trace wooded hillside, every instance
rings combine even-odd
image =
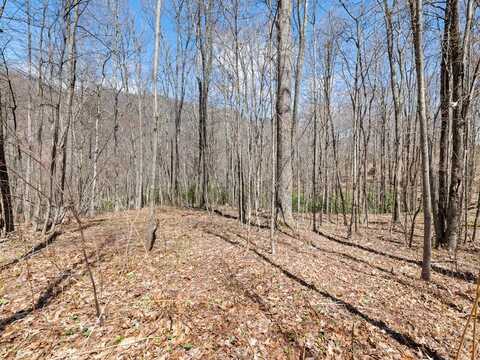
[[[134,357],[159,358],[392,358],[475,359],[477,355],[478,247],[480,192],[478,142],[480,106],[480,5],[478,0],[360,0],[259,0],[3,0],[0,5],[0,270],[0,337],[5,358]],[[35,337],[48,326],[49,338]]]

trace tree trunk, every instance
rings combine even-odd
[[[417,111],[420,127],[420,141],[422,160],[422,171],[423,177],[422,181],[423,197],[424,225],[424,237],[423,254],[421,276],[423,280],[429,281],[431,277],[431,212],[430,175],[429,166],[428,131],[427,126],[426,111],[424,69],[423,40],[423,0],[409,0],[411,15],[412,28],[414,41],[415,61],[417,84]]]
[[[436,238],[437,246],[446,243],[445,233],[446,227],[446,221],[448,202],[448,186],[447,173],[448,167],[447,162],[449,145],[449,141],[448,137],[450,125],[450,108],[451,94],[450,89],[451,75],[451,69],[449,57],[450,53],[449,35],[450,27],[450,1],[447,1],[445,8],[445,13],[444,30],[442,44],[440,71],[440,103],[441,125],[439,152],[438,187],[438,214],[436,234]]]
[[[197,20],[197,42],[200,58],[200,69],[197,77],[199,96],[199,155],[198,172],[201,189],[199,204],[200,208],[209,208],[208,196],[209,180],[207,165],[207,149],[208,145],[207,134],[208,110],[208,98],[213,54],[212,33],[211,12],[213,4],[211,0],[198,1]]]
[[[318,107],[317,82],[317,55],[316,28],[316,12],[314,7],[313,11],[312,22],[312,32],[314,35],[312,40],[313,42],[313,84],[312,82],[313,90],[312,88],[313,96],[313,107],[314,105],[313,114],[313,140],[312,146],[313,150],[312,183],[312,222],[313,232],[317,231],[317,221],[316,217],[317,209],[317,180],[316,176],[317,172],[317,142],[318,132],[317,125],[318,121],[317,116]],[[316,1],[314,0],[314,6],[316,5]]]
[[[141,209],[144,205],[144,141],[144,131],[143,108],[143,98],[144,94],[142,85],[140,85],[138,92],[138,106],[139,136],[139,161],[137,173],[136,203],[136,208]],[[141,69],[139,69],[138,80],[141,84]],[[140,59],[138,65],[140,68]]]
[[[293,227],[292,202],[292,176],[291,153],[292,148],[291,137],[292,126],[291,107],[291,35],[291,1],[287,0],[278,0],[277,29],[277,95],[276,106],[277,128],[277,190],[276,194],[277,204],[277,218],[279,211],[286,225]]]
[[[401,110],[399,91],[399,87],[397,81],[397,73],[393,57],[394,47],[393,43],[394,37],[392,14],[392,9],[389,8],[387,0],[384,0],[384,5],[385,21],[387,37],[387,49],[390,72],[390,84],[394,105],[394,130],[395,135],[394,152],[394,178],[392,220],[392,222],[397,223],[400,221],[400,186],[402,166],[401,148],[402,144],[400,132]]]
[[[29,221],[32,215],[32,197],[31,195],[32,179],[31,180],[33,168],[32,157],[34,156],[32,152],[33,148],[32,112],[32,85],[33,81],[32,72],[32,43],[31,20],[31,4],[30,0],[27,0],[26,6],[27,16],[27,51],[28,73],[28,93],[27,116],[27,132],[26,136],[27,144],[27,161],[25,175],[25,180],[24,207],[23,205],[25,221]]]
[[[12,202],[9,178],[8,169],[6,164],[5,151],[4,126],[5,122],[3,116],[1,94],[0,95],[0,184],[2,215],[4,222],[4,228],[6,233],[14,231],[14,219],[13,215]],[[27,186],[31,186],[28,183]]]
[[[150,193],[150,205],[153,209],[157,199],[157,190],[159,191],[157,184],[157,175],[158,149],[158,134],[159,120],[158,97],[158,64],[160,41],[160,24],[162,0],[157,0],[156,4],[155,27],[155,40],[154,53],[153,76],[154,102],[154,116],[152,136],[153,138],[152,175]]]
[[[452,154],[448,202],[446,234],[449,250],[453,252],[456,248],[459,230],[459,220],[461,209],[461,189],[463,172],[464,150],[463,141],[465,125],[465,120],[462,115],[463,79],[463,60],[459,30],[458,0],[449,0],[451,21],[450,26],[451,57],[452,71],[452,105],[453,109],[452,120]]]
[[[292,174],[295,170],[294,162],[296,163],[297,171],[297,185],[300,181],[300,174],[299,170],[300,166],[299,157],[299,140],[297,132],[298,132],[298,107],[301,89],[300,88],[302,80],[303,66],[305,54],[305,33],[308,5],[308,0],[297,0],[297,19],[299,28],[298,33],[299,39],[298,52],[295,65],[294,84],[294,94],[292,114],[291,142],[292,144]],[[300,199],[299,190],[299,186],[297,186],[296,194],[297,196],[297,213],[299,210]],[[300,6],[303,1],[303,17],[301,14]]]

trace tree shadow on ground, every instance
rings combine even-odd
[[[376,265],[368,261],[344,252],[328,249],[320,246],[312,241],[310,242],[302,241],[301,239],[294,237],[287,233],[281,232],[285,235],[296,240],[300,241],[305,245],[307,245],[321,252],[340,256],[378,271],[382,273],[383,277],[396,282],[399,284],[409,288],[416,289],[416,285],[402,279],[398,277],[393,268],[389,269]],[[228,231],[246,242],[250,245],[267,253],[271,250],[269,247],[264,245],[264,241],[257,242],[253,237],[249,238],[229,228]],[[453,302],[446,299],[438,292],[427,287],[425,290],[426,291],[451,309],[460,313],[463,314],[464,310],[459,306]],[[277,238],[277,242],[291,249],[298,254],[310,255],[318,259],[318,255],[312,252],[300,249],[299,247],[279,237]],[[368,276],[375,276],[374,274],[370,274],[358,269],[354,269],[358,272]],[[437,283],[433,283],[442,290],[449,292],[443,285]],[[406,274],[401,274],[414,281],[419,280],[407,274]],[[473,299],[463,296],[466,300],[473,301]]]
[[[258,242],[252,237],[248,238],[245,236],[231,229],[228,230],[236,236],[242,239],[249,244],[254,246],[255,248],[260,249],[266,252],[268,252],[270,249],[266,246],[265,245]],[[258,234],[254,234],[257,236],[258,236]]]
[[[417,289],[417,286],[399,278],[395,273],[393,268],[389,269],[373,264],[368,261],[343,252],[324,248],[312,242],[309,245],[315,249],[324,253],[340,256],[359,264],[367,266],[382,273],[384,278],[394,281],[406,287]],[[463,309],[456,304],[443,298],[439,293],[427,287],[425,290],[444,304],[450,308],[464,315]],[[320,257],[314,253],[300,249],[300,248],[288,242],[281,239],[277,239],[277,242],[289,248],[298,253],[312,256],[316,258]],[[353,269],[358,272],[370,276],[376,276],[357,269]],[[442,285],[434,283],[438,287],[447,292],[449,291]],[[415,281],[417,279],[407,274],[401,274],[408,278]],[[468,300],[473,301],[473,299],[467,299]],[[267,252],[268,250],[261,249]]]
[[[224,260],[221,260],[221,264],[226,268],[228,275],[225,279],[225,285],[229,288],[242,295],[250,301],[258,306],[259,310],[268,318],[275,329],[276,333],[278,333],[286,343],[293,347],[296,351],[304,357],[312,357],[315,355],[306,347],[300,343],[294,331],[289,330],[284,328],[278,320],[273,314],[267,302],[265,302],[261,296],[251,288],[244,285],[237,277],[235,273]]]
[[[40,296],[33,306],[25,309],[19,310],[10,316],[4,319],[0,320],[0,332],[4,331],[6,327],[16,321],[24,318],[30,314],[35,310],[44,308],[50,302],[62,292],[70,286],[72,282],[71,280],[67,283],[60,286],[66,280],[71,278],[74,268],[70,268],[62,273],[59,277],[56,278]]]
[[[75,227],[71,232],[74,232],[72,233],[78,232],[82,230],[86,230],[86,229],[100,225],[106,221],[106,219],[95,219],[97,220],[92,220],[82,224],[81,227],[78,227],[77,223]]]
[[[312,243],[311,246],[320,251],[340,256],[355,262],[365,265],[382,273],[386,279],[392,280],[402,285],[413,289],[417,289],[416,285],[399,278],[395,273],[393,268],[390,270],[377,265],[375,265],[365,260],[343,252],[326,249],[321,247],[314,243]],[[463,314],[465,312],[458,305],[452,302],[445,299],[436,292],[428,288],[424,289],[433,296],[451,309]],[[418,280],[413,278],[407,274],[402,274],[405,276],[413,280]],[[374,275],[365,273],[367,275]],[[443,290],[447,290],[444,287]]]
[[[49,285],[40,295],[35,304],[25,309],[18,310],[12,315],[0,320],[0,333],[4,331],[7,326],[15,322],[15,321],[23,319],[36,310],[44,308],[48,305],[59,295],[69,288],[74,282],[75,277],[79,278],[83,276],[87,273],[87,269],[84,269],[81,273],[74,277],[74,273],[84,262],[84,258],[82,257],[71,265],[68,269],[64,271],[52,282]],[[98,256],[93,256],[97,254],[96,249],[86,256],[89,258],[95,257],[93,261],[89,260],[90,266],[102,261],[106,258],[106,254],[98,254]],[[99,251],[103,249],[105,245],[113,244],[111,239],[108,239],[102,243],[98,250]]]
[[[324,253],[341,256],[342,257],[381,272],[383,277],[396,282],[399,284],[409,288],[416,289],[416,285],[402,279],[398,277],[393,268],[389,269],[376,265],[368,261],[344,252],[328,249],[320,246],[312,241],[305,241],[290,234],[281,231],[281,233],[304,244]],[[241,239],[251,246],[258,250],[268,253],[270,249],[268,245],[265,245],[265,241],[255,241],[254,237],[248,238],[234,230],[228,229],[229,232]],[[439,292],[427,287],[424,290],[451,309],[464,315],[464,310],[459,306],[453,302],[448,300]],[[291,249],[297,253],[312,256],[318,259],[318,255],[312,252],[301,249],[290,242],[278,237],[277,242]],[[450,294],[449,290],[442,285],[432,281],[436,286]],[[358,269],[354,270],[368,276],[377,276],[375,275]],[[404,276],[414,281],[419,280],[407,274],[401,274]],[[462,294],[457,294],[469,301],[473,301],[473,300]],[[207,231],[208,227],[204,227],[202,231]],[[260,239],[264,240],[261,235]],[[255,235],[258,237],[259,233]]]
[[[23,260],[27,259],[31,257],[55,242],[63,232],[59,230],[55,230],[55,231],[48,235],[45,240],[37,244],[30,250],[24,254],[14,259],[7,263],[0,265],[0,272],[18,263]],[[81,225],[81,227],[76,226],[74,229],[69,232],[76,233],[101,224],[106,220],[100,219],[96,220]]]
[[[27,259],[31,257],[54,242],[61,235],[61,231],[54,231],[54,232],[48,235],[45,240],[35,245],[31,250],[24,254],[7,263],[0,266],[0,271],[4,270],[10,267],[11,266],[16,264],[23,260]]]
[[[446,359],[435,350],[425,345],[420,344],[407,334],[403,334],[387,325],[384,321],[372,318],[369,315],[362,312],[353,305],[323,290],[318,289],[315,285],[310,283],[298,276],[292,273],[273,261],[265,255],[252,248],[248,249],[264,261],[280,271],[284,275],[304,287],[311,290],[328,299],[344,306],[347,311],[351,314],[359,317],[389,335],[389,336],[400,344],[405,346],[413,350],[420,350],[434,360],[444,360]],[[205,232],[209,234],[218,237],[226,242],[236,246],[243,247],[239,242],[229,239],[227,236],[210,231]]]
[[[382,235],[375,235],[375,238],[379,240],[380,241],[392,244],[405,245],[405,242],[400,241],[389,238],[386,238]]]
[[[225,213],[217,209],[215,209],[214,208],[213,213],[217,215],[228,219],[239,220],[239,217],[237,216]],[[248,225],[256,227],[263,229],[269,229],[271,228],[267,225],[256,223],[251,221],[246,224]]]
[[[342,240],[317,230],[315,233],[331,241],[347,246],[356,248],[378,255],[390,258],[391,259],[416,265],[421,267],[421,261],[411,259],[377,250],[367,246],[359,244],[346,240]],[[431,269],[436,272],[443,275],[455,278],[468,282],[475,283],[476,277],[472,272],[468,271],[457,271],[444,268],[437,265],[432,265]]]

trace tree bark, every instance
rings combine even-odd
[[[394,173],[392,222],[397,223],[400,221],[400,186],[402,166],[401,148],[402,144],[400,130],[401,112],[401,108],[399,92],[399,87],[397,81],[397,73],[394,60],[394,46],[393,42],[394,38],[392,14],[392,9],[389,8],[387,0],[383,0],[384,4],[385,21],[387,37],[387,51],[390,70],[390,84],[394,105],[394,132],[395,136],[394,143]]]
[[[33,165],[32,161],[33,153],[32,154],[33,146],[32,112],[33,99],[32,96],[32,85],[33,81],[32,72],[32,41],[31,20],[32,16],[31,11],[31,4],[30,0],[27,0],[26,6],[27,16],[27,51],[28,73],[28,93],[27,116],[27,132],[26,136],[27,144],[27,160],[25,176],[25,181],[24,206],[23,206],[25,221],[29,221],[32,215],[32,198],[31,194]]]
[[[459,29],[458,0],[449,0],[451,21],[450,26],[451,57],[452,73],[452,101],[451,106],[453,107],[452,116],[452,154],[447,216],[446,223],[446,235],[449,250],[452,251],[456,250],[459,228],[459,220],[461,209],[461,189],[463,172],[464,150],[463,142],[465,126],[465,120],[462,115],[463,79],[464,68]]]
[[[292,227],[293,223],[292,206],[292,169],[291,152],[292,148],[291,137],[292,126],[291,101],[291,70],[292,66],[291,53],[291,0],[278,0],[277,29],[277,95],[276,106],[277,128],[277,190],[276,194],[277,204],[277,221],[279,211],[286,225]]]
[[[138,131],[139,141],[139,161],[137,173],[136,188],[136,198],[135,205],[137,209],[141,209],[144,205],[144,131],[143,108],[143,99],[144,95],[143,86],[142,74],[141,57],[141,50],[138,46],[137,75],[137,81],[138,93],[137,97],[138,103],[138,117],[139,127]]]
[[[308,5],[308,0],[297,0],[297,19],[299,28],[298,33],[299,41],[297,58],[295,63],[294,86],[294,93],[292,115],[292,128],[291,132],[292,154],[292,174],[295,170],[294,162],[296,163],[297,171],[297,185],[300,181],[299,170],[300,165],[299,160],[299,140],[297,132],[298,130],[298,106],[300,98],[301,86],[303,71],[303,66],[305,54],[305,33]],[[299,211],[300,198],[299,189],[299,185],[296,190],[297,194],[297,211]],[[301,15],[301,4],[303,1],[303,15]]]
[[[424,225],[424,239],[421,278],[426,281],[430,281],[431,275],[431,225],[432,221],[431,216],[432,211],[431,206],[430,181],[429,162],[428,136],[426,112],[424,68],[423,41],[423,0],[409,0],[412,27],[414,43],[417,86],[417,114],[420,126],[420,141],[422,160],[422,173],[423,177],[422,181],[423,197]]]
[[[200,200],[199,204],[200,208],[208,208],[209,204],[208,198],[209,178],[207,163],[207,149],[208,145],[207,136],[208,108],[208,100],[213,53],[211,12],[213,4],[212,0],[203,1],[198,2],[197,19],[197,45],[200,57],[200,69],[197,77],[199,97],[199,153],[198,172],[200,183]]]
[[[157,185],[157,175],[158,149],[158,129],[159,125],[158,92],[158,64],[160,41],[160,26],[161,12],[162,0],[157,0],[156,4],[155,27],[155,37],[154,58],[153,71],[154,107],[153,132],[152,130],[153,142],[152,173],[150,192],[150,205],[153,209],[157,199],[156,190],[160,191]]]
[[[437,246],[446,243],[445,235],[446,225],[446,219],[448,203],[448,184],[447,175],[448,165],[447,161],[448,155],[449,141],[448,137],[450,125],[450,108],[451,94],[450,96],[451,68],[449,59],[450,47],[449,42],[450,21],[450,1],[448,0],[445,7],[444,33],[443,33],[441,57],[440,72],[440,103],[441,125],[439,152],[438,187],[438,214],[436,234],[436,238]]]
[[[4,222],[4,228],[6,233],[14,231],[14,222],[12,201],[9,177],[8,169],[6,164],[5,151],[4,126],[5,121],[3,117],[2,104],[1,93],[0,96],[0,185],[1,199],[2,215]],[[28,183],[27,186],[31,186]]]

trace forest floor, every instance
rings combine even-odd
[[[472,247],[458,251],[458,268],[452,269],[447,252],[435,249],[431,283],[419,281],[421,254],[422,229],[417,227],[412,248],[405,247],[403,231],[390,229],[389,216],[372,218],[368,228],[361,226],[358,234],[348,239],[345,226],[325,221],[319,233],[310,232],[308,222],[300,220],[296,235],[290,229],[277,233],[278,247],[274,257],[270,253],[268,219],[262,217],[256,226],[241,225],[229,209],[217,213],[165,207],[156,211],[159,222],[158,239],[152,252],[147,255],[142,242],[149,210],[106,214],[82,221],[86,247],[96,283],[104,324],[96,322],[92,288],[82,255],[82,243],[78,227],[73,223],[61,226],[62,234],[49,243],[32,248],[43,240],[40,234],[20,231],[0,244],[0,358],[9,359],[369,359],[453,359],[474,299],[476,274],[480,264],[479,249]]]

